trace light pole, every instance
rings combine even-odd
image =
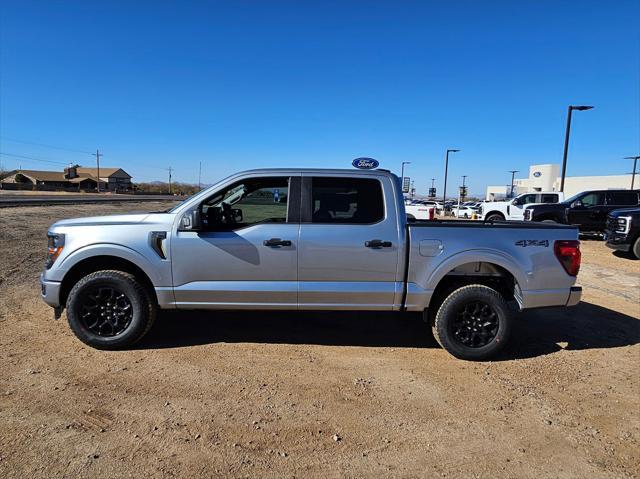
[[[569,105],[568,110],[567,121],[565,138],[563,160],[561,181],[560,190],[562,193],[564,190],[564,185],[565,181],[567,160],[569,139],[570,134],[570,130],[572,115],[573,110],[583,111],[593,109],[593,106],[587,106],[583,105],[577,106]]]
[[[445,168],[444,184],[443,193],[443,214],[446,214],[445,206],[446,200],[446,190],[447,182],[448,168],[448,164],[449,152],[453,153],[461,151],[458,149],[446,149]]]
[[[411,164],[411,162],[404,162],[403,160],[401,168],[401,176],[403,182],[404,180],[404,169],[406,164]]]
[[[515,173],[517,173],[520,171],[518,170],[509,170],[512,176],[511,181],[511,186],[510,197],[513,197],[514,193],[514,179]]]
[[[634,160],[634,163],[632,175],[631,188],[629,189],[633,190],[634,188],[634,183],[636,172],[636,168],[638,159],[640,159],[640,156],[629,156],[631,157],[626,157],[623,159],[630,159]]]
[[[405,164],[409,164],[412,162],[407,162],[403,161],[401,167],[401,177],[402,189],[404,190],[404,174]],[[403,190],[403,193],[404,195],[404,191]]]

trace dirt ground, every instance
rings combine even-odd
[[[0,476],[4,478],[109,477],[315,477],[616,478],[639,477],[640,454],[640,262],[614,255],[601,241],[583,242],[583,267],[578,280],[585,287],[584,301],[574,309],[542,310],[518,315],[511,346],[495,362],[475,363],[456,360],[438,347],[419,319],[391,314],[246,313],[165,313],[135,351],[105,352],[90,349],[74,338],[64,319],[54,322],[52,310],[39,298],[38,276],[43,264],[47,226],[59,218],[159,209],[164,205],[83,205],[0,209]]]

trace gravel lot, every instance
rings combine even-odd
[[[577,308],[531,312],[519,315],[512,344],[497,361],[483,363],[457,361],[438,347],[418,318],[390,314],[234,313],[163,313],[148,337],[133,351],[102,352],[86,347],[73,337],[65,321],[53,321],[53,311],[40,300],[37,278],[43,264],[47,225],[60,218],[166,208],[163,203],[10,208],[0,211],[0,453],[0,477],[183,477],[206,476],[265,477],[422,477],[615,478],[638,477],[640,465],[640,262],[616,256],[599,241],[583,241],[583,267],[578,280],[585,288],[584,300]]]

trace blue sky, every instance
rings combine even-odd
[[[620,158],[640,153],[640,1],[459,1],[441,2],[343,1],[293,2],[271,1],[184,2],[2,1],[0,18],[0,148],[1,152],[90,166],[94,160],[86,153],[101,148],[104,166],[122,166],[140,181],[166,178],[165,168],[173,166],[175,180],[197,182],[199,160],[203,165],[203,181],[209,183],[242,168],[287,166],[349,167],[353,157],[368,156],[378,159],[383,167],[399,173],[401,161],[412,161],[406,170],[423,194],[434,176],[441,194],[445,148],[461,148],[450,164],[450,189],[466,173],[472,193],[483,193],[487,184],[508,184],[510,168],[527,171],[529,164],[561,162],[567,104],[593,104],[595,110],[574,113],[568,175],[619,174],[630,172],[631,162]],[[4,168],[57,169],[63,165],[1,156]],[[16,140],[78,150],[70,151],[20,143]]]

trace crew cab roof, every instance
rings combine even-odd
[[[236,176],[250,174],[281,174],[304,173],[317,175],[328,174],[337,174],[353,176],[364,175],[370,175],[374,174],[379,176],[392,177],[397,177],[396,175],[388,170],[380,169],[333,169],[311,168],[264,168],[260,169],[254,169],[241,171],[234,174],[233,176]]]

